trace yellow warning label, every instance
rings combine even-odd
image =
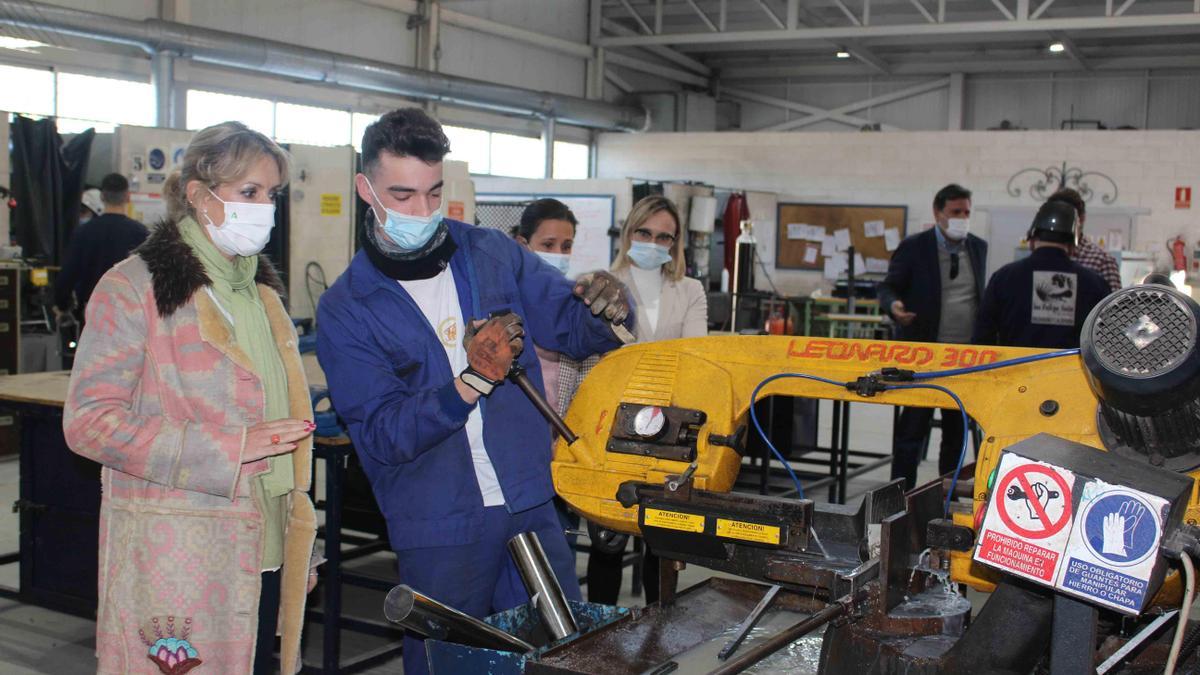
[[[729,520],[718,518],[716,532],[718,536],[761,543],[780,544],[780,527],[749,522]]]
[[[342,214],[342,195],[337,193],[322,193],[320,197],[320,214],[323,216],[338,216]]]
[[[705,517],[700,515],[648,508],[645,512],[645,524],[651,526],[667,529],[698,533],[703,532],[705,527]]]

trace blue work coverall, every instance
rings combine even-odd
[[[471,615],[482,616],[529,601],[505,546],[507,539],[522,531],[537,531],[562,586],[571,598],[580,598],[573,560],[551,501],[554,491],[550,474],[551,434],[547,423],[515,384],[500,384],[488,398],[481,398],[484,443],[506,500],[504,506],[484,508],[464,427],[472,407],[462,400],[442,344],[420,309],[398,282],[383,275],[360,250],[348,269],[321,298],[318,314],[318,358],[328,380],[332,402],[347,428],[387,524],[402,583]],[[538,358],[529,343],[579,359],[619,347],[610,326],[573,295],[573,285],[561,273],[500,232],[446,220],[457,248],[450,261],[464,321],[489,317],[492,312],[511,310],[523,318],[528,339],[519,360],[539,389],[543,385]],[[404,649],[405,673],[425,673],[423,643],[408,637]]]

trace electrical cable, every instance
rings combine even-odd
[[[1064,350],[1027,356],[993,363],[948,370],[913,373],[913,380],[924,380],[985,371],[1025,364],[1045,360],[1080,354],[1078,348]]]
[[[911,389],[930,389],[940,391],[950,396],[958,407],[962,418],[963,432],[960,453],[951,482],[950,488],[947,492],[944,504],[944,518],[949,518],[949,508],[956,488],[957,480],[963,466],[968,447],[969,429],[969,422],[965,407],[958,395],[949,389],[940,385],[919,383],[909,384],[887,385],[884,390]]]
[[[773,444],[759,422],[754,406],[760,391],[767,384],[778,379],[791,378],[806,379],[844,388],[849,384],[817,376],[800,373],[781,373],[766,378],[757,385],[750,398],[750,415],[752,424],[771,452],[783,465],[796,487],[799,497],[803,498],[804,494],[801,484],[789,463]],[[958,461],[944,505],[944,517],[949,517],[949,507],[968,449],[969,420],[965,407],[958,395],[949,389],[939,385],[915,382],[911,384],[884,384],[882,390],[911,389],[929,389],[943,392],[952,398],[959,410],[963,421],[963,436]],[[1016,358],[993,363],[948,370],[913,374],[913,380],[924,380],[992,370],[1079,354],[1079,349],[1068,349]]]
[[[761,381],[752,393],[749,404],[751,421],[756,430],[770,451],[783,465],[795,486],[800,499],[804,499],[804,492],[800,481],[787,460],[776,448],[760,424],[755,409],[755,405],[759,393],[764,386],[776,380],[788,378],[794,378],[812,380],[844,389],[847,384],[841,382],[817,376],[800,373],[783,373],[770,376]]]
[[[1185,573],[1185,582],[1184,597],[1178,617],[1178,622],[1166,666],[1163,675],[1173,675],[1181,649],[1184,634],[1187,629],[1190,611],[1194,599],[1195,581],[1195,569],[1188,553],[1184,552],[1180,558]]]

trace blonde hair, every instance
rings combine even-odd
[[[650,195],[640,200],[634,205],[625,221],[621,231],[618,254],[612,266],[612,271],[618,271],[630,267],[630,260],[627,255],[632,243],[632,233],[641,227],[653,215],[665,211],[671,215],[676,227],[675,240],[670,249],[671,260],[664,265],[661,272],[666,278],[676,281],[682,279],[686,271],[685,250],[685,235],[678,210],[672,201],[660,195]]]
[[[246,174],[254,163],[264,156],[275,160],[280,172],[281,184],[287,184],[289,177],[289,156],[281,147],[262,133],[250,129],[242,122],[230,121],[211,126],[197,132],[186,149],[180,168],[171,174],[164,187],[169,217],[173,222],[195,213],[186,193],[188,183],[194,180],[202,182],[211,188],[235,181]]]

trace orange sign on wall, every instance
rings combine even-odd
[[[1175,209],[1190,209],[1192,198],[1192,188],[1189,186],[1178,186],[1175,190]]]
[[[448,203],[447,216],[453,219],[461,221],[465,215],[465,203],[458,201],[452,201]]]

